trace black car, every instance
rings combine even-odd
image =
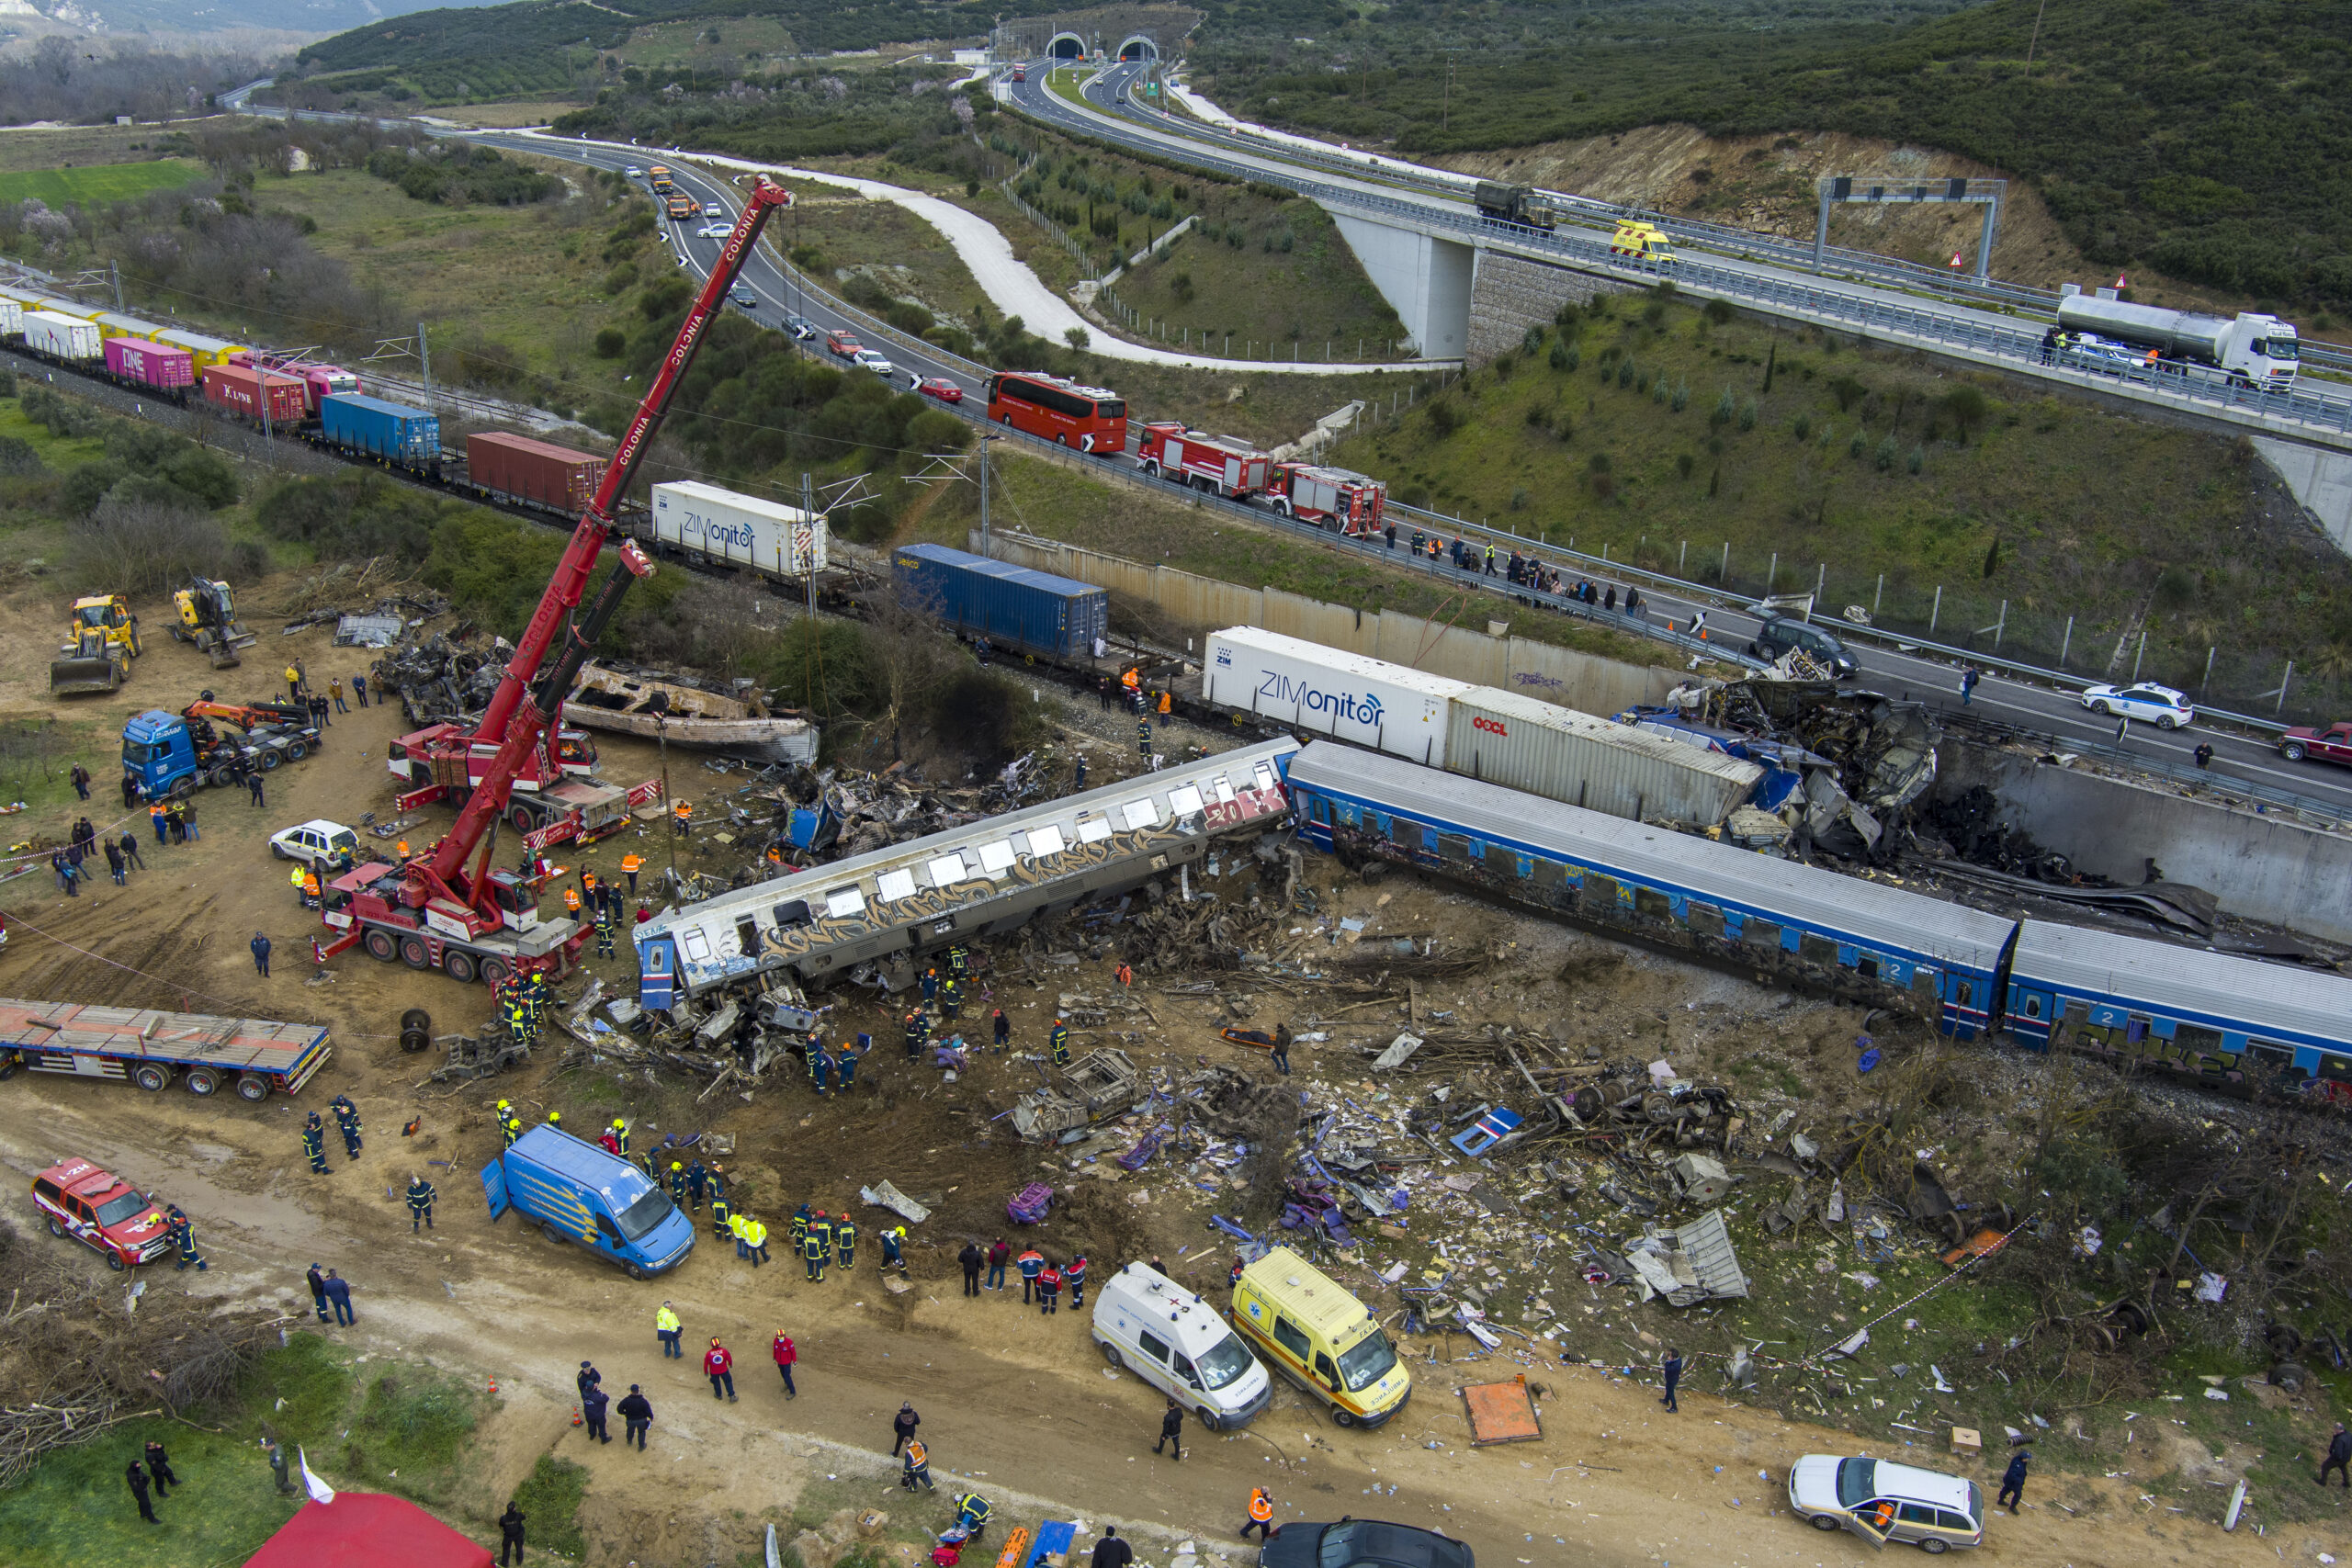
[[[1766,615],[1747,650],[1751,656],[1765,660],[1777,660],[1792,649],[1802,649],[1807,656],[1828,670],[1836,680],[1853,679],[1858,673],[1858,666],[1851,653],[1837,637],[1810,623],[1776,615]]]
[[[1345,1518],[1336,1523],[1293,1522],[1280,1526],[1261,1547],[1259,1568],[1474,1568],[1474,1554],[1467,1545],[1427,1529],[1387,1522]]]

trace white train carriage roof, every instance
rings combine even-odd
[[[2109,998],[2169,1017],[2245,1029],[2249,1033],[2352,1049],[2352,979],[2310,968],[2293,967],[2108,931],[2030,919],[2022,922],[2012,973],[2013,983],[2030,988],[2048,986],[2066,994]]]
[[[1295,784],[1371,802],[1533,854],[1605,870],[1638,884],[1666,887],[1816,932],[1839,935],[1868,950],[1917,954],[1946,964],[1990,974],[1996,966],[2016,922],[1944,901],[1589,810],[1327,741],[1316,741],[1292,761],[1290,772]]]
[[[749,919],[763,933],[775,925],[777,907],[803,901],[813,918],[851,916],[939,889],[1005,875],[1017,863],[1105,840],[1115,833],[1184,821],[1243,791],[1264,791],[1279,783],[1283,761],[1297,751],[1296,742],[1284,738],[1125,781],[761,883],[654,917],[633,933],[639,947],[667,937],[677,939],[680,968],[690,988],[703,987],[732,973],[749,973],[736,941],[737,926]],[[938,917],[927,904],[911,909],[904,923],[913,924]],[[1261,826],[1278,826],[1281,818],[1268,818]]]

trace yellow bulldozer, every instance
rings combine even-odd
[[[191,643],[206,654],[214,669],[235,667],[241,663],[240,651],[254,645],[257,637],[235,619],[232,592],[226,581],[196,578],[188,588],[178,590],[174,596],[179,621],[171,628],[174,638]]]
[[[141,651],[138,623],[122,594],[79,598],[74,604],[65,638],[51,669],[52,696],[114,692],[128,676],[130,660]]]

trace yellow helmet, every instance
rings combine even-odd
[[[551,1123],[560,1122],[560,1111],[549,1111],[547,1121]]]
[[[503,1111],[511,1109],[511,1102],[503,1099],[497,1102],[497,1109]]]
[[[619,1118],[616,1118],[611,1124],[613,1129],[616,1131],[622,1129],[624,1125],[623,1120]]]
[[[674,1161],[671,1163],[670,1168],[674,1171],[683,1170],[682,1163]]]

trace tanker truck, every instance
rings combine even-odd
[[[2291,389],[2300,357],[2295,326],[2268,314],[2240,313],[2233,320],[2124,302],[2115,298],[2113,289],[2101,289],[2097,294],[2069,293],[2059,301],[2057,319],[2061,332],[2084,333],[2155,351],[2163,357],[2210,366],[2227,371],[2238,382],[2280,393]]]

